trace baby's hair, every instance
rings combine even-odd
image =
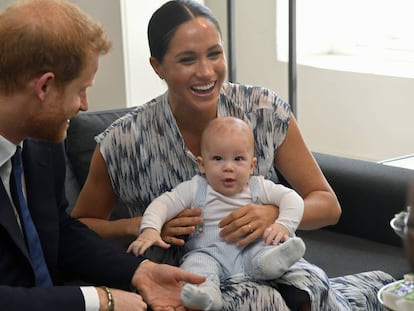
[[[237,132],[241,135],[248,135],[252,146],[254,146],[254,139],[253,132],[249,124],[243,120],[235,117],[227,116],[229,117],[218,117],[209,122],[206,127],[203,131],[201,138],[201,150],[203,150],[205,144],[208,139],[212,135],[225,135],[230,132]]]

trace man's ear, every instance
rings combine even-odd
[[[54,73],[50,72],[47,72],[42,75],[36,80],[35,85],[35,92],[39,99],[43,101],[46,97],[48,93],[49,93],[52,86],[53,80],[54,82],[55,77]]]
[[[198,156],[197,159],[198,166],[201,173],[204,174],[205,174],[205,171],[203,159],[201,156]]]
[[[162,73],[161,65],[156,58],[151,56],[149,60],[152,67],[155,72],[159,77],[159,78],[163,80],[164,78],[163,74]]]

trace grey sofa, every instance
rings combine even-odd
[[[389,224],[394,215],[406,209],[407,188],[414,179],[414,171],[370,162],[351,159],[326,154],[314,153],[316,159],[325,175],[335,191],[342,206],[342,217],[337,225],[318,230],[308,231],[298,231],[298,235],[304,239],[307,247],[305,258],[325,270],[329,277],[341,276],[368,271],[379,270],[389,273],[397,279],[402,278],[404,274],[410,271],[409,263],[400,238],[394,233]],[[125,114],[130,108],[81,113],[71,121],[66,142],[68,159],[67,192],[69,203],[68,213],[72,208],[81,187],[85,181],[88,171],[90,159],[95,146],[94,136],[102,131],[117,118]],[[129,217],[121,205],[113,213],[112,218]],[[123,248],[129,241],[118,242]]]

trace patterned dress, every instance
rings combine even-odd
[[[113,188],[120,201],[127,206],[132,216],[141,216],[151,201],[163,193],[170,190],[183,181],[188,180],[198,173],[196,158],[185,145],[184,141],[168,104],[168,94],[165,93],[125,115],[113,123],[102,133],[95,138],[100,145],[100,150],[106,162]],[[377,271],[330,279],[326,275],[322,270],[303,259],[297,263],[279,279],[271,282],[254,282],[248,279],[230,278],[221,283],[225,310],[289,310],[277,289],[282,284],[294,286],[307,292],[311,298],[312,310],[383,310],[376,297],[378,289],[395,279],[383,272]],[[258,159],[254,175],[262,175],[268,178],[275,178],[274,159],[275,153],[286,136],[290,117],[290,106],[274,92],[264,88],[230,83],[225,83],[221,89],[217,112],[218,116],[233,116],[245,120],[253,129],[255,140],[255,155]],[[182,248],[172,247],[167,251],[153,256],[155,260],[177,265],[182,255]]]

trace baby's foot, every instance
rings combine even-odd
[[[198,286],[190,284],[186,284],[183,288],[181,294],[181,298],[183,305],[189,308],[200,310],[222,310],[222,300],[221,293],[217,291],[214,287],[206,286]]]
[[[263,279],[267,279],[267,280],[279,278],[282,275],[296,262],[301,258],[302,258],[305,252],[305,245],[302,239],[297,237],[293,237],[278,245],[272,250],[263,256],[261,260],[262,272]]]

